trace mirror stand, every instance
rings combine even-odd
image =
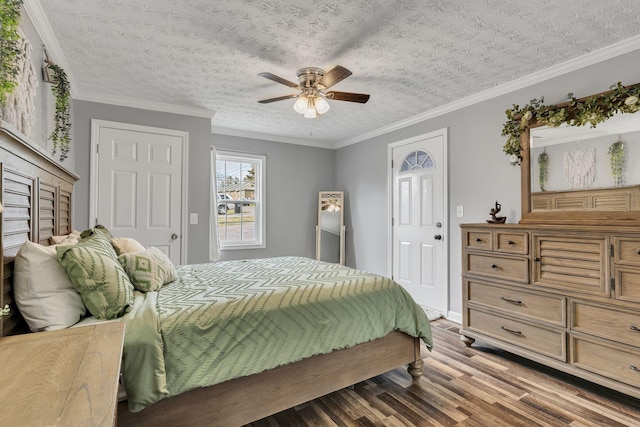
[[[344,212],[344,196],[343,192],[335,191],[319,191],[318,214],[318,220],[316,228],[316,259],[323,261],[337,263],[344,265],[345,261],[344,251],[345,239]]]

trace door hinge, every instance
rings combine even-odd
[[[614,248],[613,244],[610,244],[610,257],[613,257],[614,255]]]
[[[394,226],[394,222],[395,222],[393,217],[391,221],[392,223],[392,228]]]
[[[610,289],[611,291],[615,291],[615,280],[612,276],[612,278],[610,278]]]
[[[394,162],[395,161],[391,160],[391,169],[395,168],[394,167]]]
[[[95,218],[95,222],[94,226],[96,226],[100,223],[98,223],[98,218]]]
[[[100,150],[100,144],[97,144],[96,147],[96,153],[99,154]]]

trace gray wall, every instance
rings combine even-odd
[[[74,135],[73,146],[76,162],[75,172],[81,177],[74,190],[74,227],[81,230],[89,227],[89,198],[91,119],[97,119],[185,131],[189,132],[188,195],[188,213],[198,213],[200,224],[188,226],[187,241],[187,263],[208,262],[208,220],[209,212],[210,148],[212,144],[221,149],[242,152],[269,154],[266,163],[267,182],[266,199],[266,249],[223,251],[221,259],[253,258],[286,255],[299,255],[315,257],[315,228],[318,191],[334,189],[334,150],[211,134],[211,123],[210,119],[82,101],[74,101],[73,119]]]
[[[546,81],[538,84],[422,122],[412,126],[339,149],[336,158],[336,185],[347,193],[346,223],[347,227],[347,265],[387,275],[389,237],[387,232],[388,216],[387,172],[387,146],[391,143],[443,128],[449,128],[449,236],[449,315],[461,315],[461,236],[459,227],[461,223],[483,222],[490,217],[489,210],[497,200],[502,204],[502,214],[508,216],[507,222],[516,223],[520,220],[520,168],[511,166],[501,149],[506,139],[500,135],[506,118],[504,111],[514,104],[524,105],[534,98],[544,97],[546,105],[565,101],[569,91],[580,97],[605,91],[614,83],[632,84],[640,82],[640,51],[636,51]],[[464,218],[456,218],[456,205],[464,205]]]
[[[266,219],[267,223],[266,234],[267,245],[266,249],[234,250],[223,251],[221,259],[237,259],[289,255],[297,255],[315,258],[315,226],[317,222],[318,192],[337,190],[334,186],[335,178],[335,150],[282,143],[265,141],[214,134],[213,143],[217,149],[260,154],[268,154],[266,161]]]

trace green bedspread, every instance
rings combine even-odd
[[[161,288],[159,292],[136,293],[134,308],[123,318],[126,323],[123,371],[130,411],[139,411],[155,401],[193,389],[260,372],[315,355],[349,347],[384,336],[396,329],[423,340],[430,349],[432,345],[429,321],[423,311],[400,285],[387,278],[342,266],[299,257],[280,257],[182,266],[178,268],[179,279]]]

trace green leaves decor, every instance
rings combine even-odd
[[[544,105],[544,98],[534,99],[522,108],[516,104],[505,111],[508,120],[503,124],[502,135],[508,137],[502,149],[509,156],[512,163],[518,164],[521,158],[521,135],[533,123],[557,127],[565,123],[571,126],[583,126],[589,124],[592,128],[618,113],[634,113],[640,111],[640,83],[625,87],[620,82],[612,86],[610,91],[577,100],[572,93],[568,94],[568,102],[556,105]]]
[[[55,121],[55,128],[49,136],[49,138],[53,143],[52,155],[56,155],[58,148],[60,151],[59,161],[64,161],[68,156],[70,149],[71,136],[70,135],[71,126],[70,115],[70,86],[66,74],[62,68],[55,64],[47,64],[52,73],[53,92],[56,97],[54,123]]]
[[[22,54],[19,48],[20,37],[18,33],[22,0],[0,0],[0,102],[0,106],[3,106],[6,100],[6,96],[13,92],[17,85],[18,68],[17,63],[18,56]]]
[[[548,177],[548,166],[549,158],[547,153],[544,151],[538,156],[539,176],[540,191],[545,191],[545,187]]]
[[[609,147],[608,153],[610,158],[611,174],[614,179],[614,183],[616,186],[620,186],[624,185],[624,178],[625,158],[624,143],[619,139],[615,142]]]

